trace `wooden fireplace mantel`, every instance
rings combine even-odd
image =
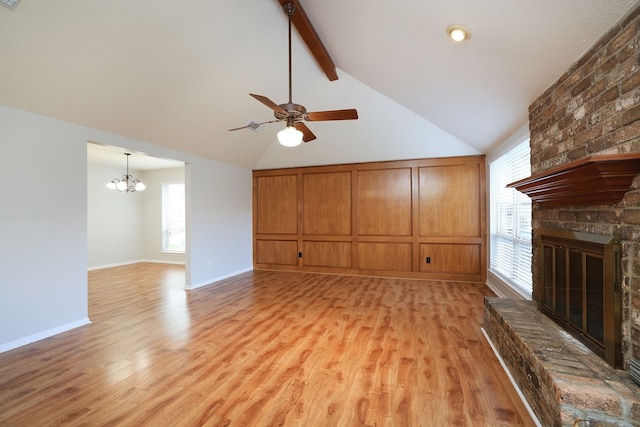
[[[629,153],[627,154],[593,155],[553,168],[541,172],[507,185],[527,195],[533,200],[547,207],[584,206],[591,206],[614,205],[621,201],[634,179],[640,172],[640,153]]]

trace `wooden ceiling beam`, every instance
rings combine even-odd
[[[285,4],[290,2],[294,3],[296,7],[296,11],[291,17],[291,21],[299,34],[309,49],[319,65],[330,81],[338,80],[336,68],[327,50],[318,35],[301,5],[298,0],[277,0],[283,8]]]

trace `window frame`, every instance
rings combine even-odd
[[[507,184],[530,176],[530,142],[528,138],[507,150],[489,163],[489,192],[490,196],[489,229],[489,272],[495,276],[519,294],[531,298],[532,288],[532,242],[531,201],[529,197],[512,188],[506,188]]]
[[[161,184],[161,210],[162,214],[161,223],[161,253],[186,254],[186,187],[184,182],[168,182]],[[169,187],[173,185],[179,185],[183,187],[183,193],[184,197],[182,209],[183,221],[183,227],[178,229],[182,231],[184,237],[183,242],[183,249],[171,248],[168,243],[169,235],[172,230],[168,229],[166,222],[167,222],[167,211],[166,198],[168,197]]]

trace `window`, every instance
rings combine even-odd
[[[186,234],[185,227],[185,187],[184,183],[162,184],[162,250],[170,252],[185,252],[185,238]]]
[[[508,282],[530,292],[532,285],[531,260],[532,256],[531,233],[531,202],[529,197],[511,188],[506,188],[506,184],[528,177],[530,173],[530,155],[529,140],[521,143],[491,163],[489,176],[490,184],[490,269]]]

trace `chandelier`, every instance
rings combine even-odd
[[[106,188],[117,190],[121,192],[129,192],[142,191],[147,187],[138,179],[133,177],[129,173],[129,157],[132,153],[124,153],[126,157],[126,174],[119,178],[114,178],[113,180],[106,184]]]

